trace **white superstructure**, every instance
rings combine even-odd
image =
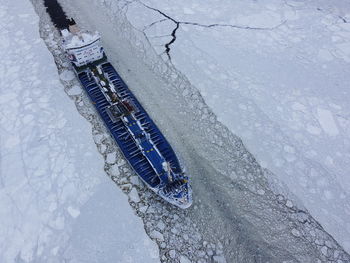
[[[69,58],[74,65],[78,67],[83,66],[94,61],[98,60],[103,58],[104,54],[103,48],[101,43],[100,36],[98,32],[93,33],[80,31],[78,27],[75,24],[74,26],[70,26],[69,30],[65,29],[61,31],[64,40],[63,43],[66,52]]]

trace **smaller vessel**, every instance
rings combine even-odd
[[[181,166],[171,146],[114,68],[108,61],[102,46],[100,36],[97,32],[93,33],[80,31],[72,18],[68,29],[61,30],[65,50],[73,66],[77,76],[108,129],[128,161],[135,171],[146,185],[165,200],[181,208],[188,208],[192,203],[192,192],[188,177]]]

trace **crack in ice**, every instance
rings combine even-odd
[[[166,50],[165,51],[169,59],[170,60],[171,60],[170,51],[170,45],[174,43],[176,40],[176,31],[177,31],[179,27],[179,23],[180,22],[176,23],[176,27],[174,29],[171,34],[172,38],[171,41],[166,44],[165,45]]]
[[[164,45],[165,47],[165,51],[170,61],[171,59],[170,53],[171,49],[170,47],[176,40],[176,33],[179,28],[181,24],[188,25],[203,27],[207,28],[220,27],[229,27],[238,29],[249,30],[272,30],[276,29],[281,26],[287,22],[287,20],[284,20],[280,23],[275,26],[271,27],[255,27],[239,25],[227,24],[221,24],[217,23],[211,24],[204,24],[195,22],[183,21],[179,21],[173,18],[162,11],[156,8],[149,6],[141,1],[137,1],[145,7],[149,9],[157,12],[169,20],[175,23],[175,27],[171,33],[172,39]],[[148,29],[154,25],[161,22],[166,21],[166,19],[162,19],[152,23],[144,28],[143,33],[147,29]]]
[[[154,22],[144,27],[143,32],[150,28],[154,25],[162,22],[167,21],[167,19],[161,19],[159,20]]]

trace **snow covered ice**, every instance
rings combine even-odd
[[[0,106],[1,118],[0,237],[0,262],[9,262],[160,262],[349,262],[350,258],[343,248],[349,249],[349,155],[349,100],[347,91],[349,54],[348,4],[342,0],[331,6],[325,1],[261,1],[233,3],[229,1],[164,1],[60,0],[64,10],[86,29],[99,32],[108,57],[176,150],[180,153],[193,177],[195,201],[192,209],[181,211],[161,201],[144,187],[124,160],[71,71],[60,46],[58,34],[51,25],[40,1],[32,0],[40,19],[40,23],[29,1],[15,0],[10,3],[0,0],[2,69]],[[45,41],[47,48],[38,34],[38,28]],[[239,137],[254,155],[248,152]]]
[[[135,5],[142,5],[141,13],[146,14],[145,7],[155,15],[163,15],[147,3],[148,7],[137,1],[132,2],[91,0],[70,2],[65,0],[61,0],[65,11],[87,29],[96,30],[101,34],[104,47],[110,60],[174,147],[180,152],[195,182],[194,191],[196,198],[193,208],[185,212],[176,210],[155,200],[153,196],[137,187],[140,202],[131,204],[144,221],[147,233],[161,232],[164,242],[150,236],[159,245],[161,261],[176,261],[186,258],[192,261],[224,261],[269,262],[306,262],[347,261],[349,257],[336,242],[312,217],[293,193],[288,193],[288,188],[278,189],[264,178],[273,179],[274,175],[267,170],[261,169],[253,157],[245,148],[240,139],[219,122],[217,117],[202,99],[203,95],[198,92],[198,87],[190,84],[185,76],[170,63],[168,54],[164,53],[162,59],[153,52],[155,47],[135,25],[126,20],[125,13],[129,16]],[[286,22],[280,21],[276,15],[271,23],[259,23],[266,28],[261,29],[258,24],[230,26],[224,26],[247,31],[269,31],[281,28]],[[168,41],[159,45],[163,53],[170,44],[169,54],[173,61],[173,48],[179,38],[170,45],[178,21],[168,21],[158,18],[171,25],[171,34],[167,33]],[[126,192],[133,196],[131,179],[123,177],[113,177],[113,173],[107,170],[117,184]],[[297,147],[290,143],[284,143],[283,147],[290,155],[287,159],[292,160]],[[166,216],[164,231],[158,228],[158,219]],[[99,127],[99,122],[92,112],[86,117]],[[129,176],[128,166],[121,166],[122,174]],[[217,90],[213,84],[212,92],[219,98]],[[52,54],[57,54],[58,49],[51,49]],[[180,32],[184,25],[180,25],[176,33]],[[146,19],[155,17],[150,12]],[[152,23],[146,28],[151,28],[158,23]],[[164,9],[177,8],[175,4]],[[322,247],[327,243],[327,251]],[[105,168],[111,165],[105,162]],[[203,26],[203,33],[208,30]],[[241,105],[243,109],[249,106]],[[283,195],[277,193],[282,190]],[[186,10],[188,14],[192,11]]]
[[[245,1],[234,3],[230,1],[212,1],[205,3],[198,1],[148,1],[119,1],[118,8],[123,10],[131,24],[146,36],[155,50],[166,61],[170,59],[172,64],[185,75],[194,86],[198,88],[206,103],[212,108],[218,119],[237,135],[242,138],[244,143],[262,165],[272,171],[279,181],[283,182],[298,199],[345,248],[350,251],[350,134],[349,107],[350,95],[348,89],[349,82],[350,44],[350,4],[346,1],[331,2],[327,1]]]
[[[135,216],[127,201],[127,197],[108,179],[103,170],[103,158],[98,152],[91,136],[91,127],[77,112],[73,103],[64,92],[60,78],[67,81],[73,79],[69,72],[65,72],[58,76],[57,69],[52,57],[43,41],[39,36],[38,17],[29,1],[22,0],[0,1],[1,41],[1,70],[0,123],[1,127],[0,206],[0,262],[6,263],[17,262],[112,262],[116,257],[122,262],[159,262],[158,249],[155,243],[146,235],[141,220]]]

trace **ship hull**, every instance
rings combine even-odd
[[[191,189],[190,185],[187,181],[182,187],[183,192],[179,195],[182,198],[172,198],[165,194],[161,187],[161,181],[150,163],[141,151],[130,134],[127,128],[121,119],[111,119],[107,112],[107,108],[110,104],[101,90],[98,84],[93,78],[89,77],[89,72],[88,67],[80,68],[75,67],[76,73],[78,78],[93,104],[125,157],[133,169],[147,186],[165,200],[181,208],[188,208],[192,202]],[[141,123],[142,127],[150,136],[152,142],[164,158],[171,166],[174,173],[181,174],[183,173],[180,163],[171,146],[136,98],[110,63],[105,60],[94,64],[99,66],[103,73],[113,85],[119,95],[123,99],[131,100],[138,110],[134,115],[137,120]]]

